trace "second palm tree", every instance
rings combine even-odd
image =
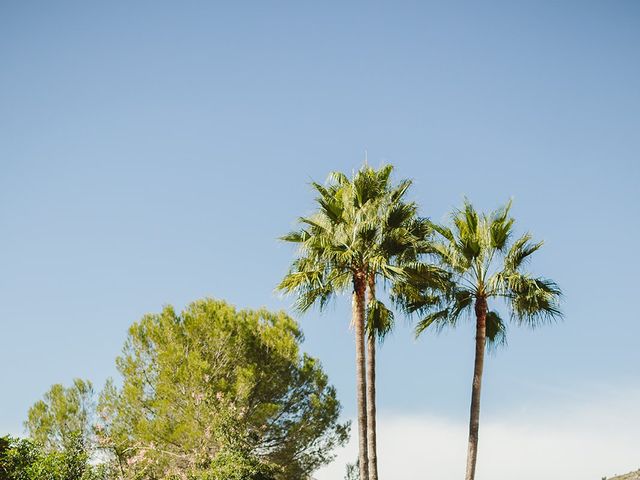
[[[462,209],[454,211],[451,226],[431,225],[441,240],[434,239],[429,246],[448,280],[434,288],[430,278],[420,275],[419,269],[411,279],[398,285],[395,292],[398,300],[408,311],[422,313],[423,317],[416,327],[417,336],[431,327],[455,326],[461,317],[471,314],[475,319],[475,355],[470,414],[466,480],[474,480],[477,456],[480,412],[480,400],[486,344],[504,342],[505,324],[496,310],[489,310],[489,301],[495,299],[504,300],[514,322],[519,325],[535,326],[562,317],[559,307],[561,291],[553,281],[544,278],[534,277],[522,270],[525,264],[541,246],[543,242],[532,242],[530,234],[526,234],[511,243],[514,219],[509,216],[510,203],[490,215],[479,214],[468,201]]]

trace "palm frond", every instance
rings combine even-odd
[[[511,235],[514,222],[514,219],[507,217],[509,208],[506,206],[503,210],[493,214],[489,222],[490,247],[499,251],[503,251],[505,248]]]
[[[542,241],[535,243],[531,242],[532,237],[528,232],[519,238],[513,243],[504,259],[505,270],[515,271],[519,269],[530,256],[543,246],[544,242]]]
[[[381,343],[394,326],[394,315],[392,311],[386,307],[384,303],[376,299],[369,302],[367,306],[367,321],[366,326],[368,336],[375,336]]]
[[[443,225],[440,225],[429,221],[429,224],[431,228],[442,236],[447,240],[450,242],[455,242],[455,237],[451,229]]]
[[[503,294],[508,299],[512,314],[512,320],[519,324],[534,328],[540,325],[561,319],[563,315],[559,306],[562,293],[556,282],[543,278],[535,278],[519,273],[511,273],[503,277],[504,290]]]
[[[280,240],[295,243],[302,243],[309,239],[309,233],[305,230],[300,230],[298,231],[293,231],[279,238]]]
[[[390,195],[393,203],[398,202],[402,198],[403,198],[409,188],[413,184],[412,180],[406,179],[398,184],[396,188],[392,190]]]
[[[449,309],[442,309],[429,313],[422,318],[417,324],[415,328],[415,336],[418,337],[431,326],[435,324],[436,330],[441,331],[443,323],[449,322],[450,318],[450,314]]]
[[[338,171],[334,171],[329,174],[329,181],[334,183],[340,186],[348,185],[350,182],[349,178],[343,173]]]
[[[506,325],[499,315],[496,311],[488,311],[486,318],[486,330],[487,348],[490,350],[494,350],[507,344],[506,331]]]

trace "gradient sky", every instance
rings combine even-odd
[[[394,163],[397,177],[415,179],[411,194],[427,216],[439,221],[467,195],[479,208],[491,210],[513,197],[518,232],[528,231],[547,242],[532,263],[533,272],[555,279],[565,291],[565,322],[531,332],[512,327],[507,348],[488,358],[483,396],[483,417],[522,416],[532,409],[550,410],[596,396],[602,398],[640,387],[640,320],[637,306],[640,152],[640,2],[620,1],[511,2],[229,2],[1,2],[0,7],[0,376],[0,432],[22,433],[27,410],[53,383],[88,377],[99,389],[107,377],[116,374],[114,363],[130,323],[168,303],[180,307],[205,295],[225,299],[240,307],[290,308],[293,301],[273,293],[294,255],[291,247],[276,240],[314,207],[310,180],[323,181],[331,170],[350,171],[360,165],[366,148],[370,164]],[[379,354],[379,409],[382,415],[430,415],[456,422],[467,421],[474,334],[471,326],[414,340],[409,321],[402,320]],[[300,319],[306,336],[305,349],[321,359],[343,402],[345,418],[354,415],[354,356],[349,324],[349,299],[343,296],[323,316],[314,311]]]

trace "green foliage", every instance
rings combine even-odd
[[[280,469],[274,466],[263,463],[250,456],[232,451],[225,450],[218,452],[207,471],[195,477],[203,480],[275,480]]]
[[[263,310],[237,310],[222,301],[203,300],[192,303],[180,315],[168,306],[160,314],[148,315],[131,327],[122,355],[116,361],[122,377],[122,387],[109,383],[100,398],[98,428],[100,445],[110,451],[114,462],[128,478],[169,478],[173,475],[190,475],[196,478],[226,478],[230,471],[247,472],[245,478],[303,479],[332,458],[331,449],[346,442],[349,427],[338,423],[340,404],[317,360],[299,352],[302,335],[295,321],[282,312],[274,313]]]
[[[89,454],[80,435],[69,435],[63,448],[59,450],[49,450],[31,440],[6,437],[0,438],[0,480],[106,480],[108,472],[104,466],[93,466],[88,463]]]
[[[381,340],[393,329],[394,321],[394,313],[385,306],[384,303],[376,299],[372,299],[368,302],[367,311],[367,331],[377,336]]]
[[[49,449],[62,449],[68,444],[73,442],[79,434],[83,442],[88,442],[91,435],[92,414],[95,407],[93,400],[93,388],[91,382],[79,379],[75,379],[72,386],[67,388],[59,384],[53,385],[45,395],[43,399],[37,402],[29,409],[28,418],[25,424],[31,439]]]
[[[417,204],[405,200],[406,193],[411,184],[407,179],[393,186],[390,179],[393,167],[386,165],[377,170],[365,164],[350,180],[345,174],[335,172],[330,175],[326,185],[311,183],[317,193],[317,210],[312,216],[299,219],[301,229],[285,235],[282,240],[299,244],[299,253],[289,272],[278,286],[279,291],[296,295],[296,308],[303,313],[315,304],[323,309],[334,295],[350,290],[354,279],[358,277],[394,281],[405,274],[405,266],[414,264],[427,245],[423,240],[429,228],[428,223],[417,216]],[[368,321],[369,332],[382,337],[392,328],[393,314],[379,301],[371,305]]]
[[[526,234],[512,242],[514,219],[509,216],[511,202],[489,215],[479,214],[469,202],[465,201],[463,208],[452,213],[451,226],[433,224],[434,238],[430,239],[430,252],[436,261],[436,265],[418,267],[409,279],[398,284],[394,290],[396,299],[407,311],[419,313],[422,317],[416,328],[417,336],[432,326],[438,329],[456,325],[459,319],[472,314],[475,303],[479,298],[504,300],[513,322],[533,327],[562,316],[559,308],[560,290],[554,282],[525,272],[524,267],[531,256],[542,246],[543,242],[533,242],[530,234]],[[506,325],[496,310],[487,312],[487,336],[489,347],[505,343]],[[439,270],[436,274],[429,276],[421,274],[418,268]]]

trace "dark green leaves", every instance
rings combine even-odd
[[[394,313],[386,307],[383,302],[376,300],[368,302],[367,309],[367,319],[366,328],[369,336],[373,336],[381,340],[393,329],[394,323]]]
[[[487,347],[490,349],[506,345],[506,325],[496,311],[488,311],[486,318],[486,329]]]
[[[419,334],[432,325],[442,326],[455,324],[460,316],[469,312],[475,301],[479,298],[504,300],[516,323],[532,326],[562,317],[559,307],[560,290],[554,282],[540,278],[535,278],[521,270],[535,252],[541,248],[544,242],[533,242],[530,234],[525,234],[512,243],[514,220],[510,215],[511,202],[489,215],[478,213],[466,199],[463,208],[455,210],[452,215],[451,225],[430,224],[431,229],[439,239],[433,240],[427,239],[426,258],[434,260],[438,268],[448,273],[449,278],[439,284],[427,284],[419,275],[413,274],[395,289],[396,299],[407,311],[421,314],[422,318],[416,330]],[[487,327],[488,340],[503,344],[505,332],[504,324],[495,310],[488,312]],[[444,276],[435,277],[444,280]]]
[[[435,323],[441,329],[443,324],[450,321],[450,315],[449,309],[444,309],[431,312],[426,315],[420,320],[416,326],[415,331],[416,336],[418,336],[430,327]]]
[[[561,291],[555,282],[542,278],[532,278],[526,275],[516,273],[508,276],[505,280],[508,286],[507,292],[513,317],[515,321],[533,328],[541,323],[545,323],[562,318],[562,313],[559,307],[559,301],[561,297]]]

